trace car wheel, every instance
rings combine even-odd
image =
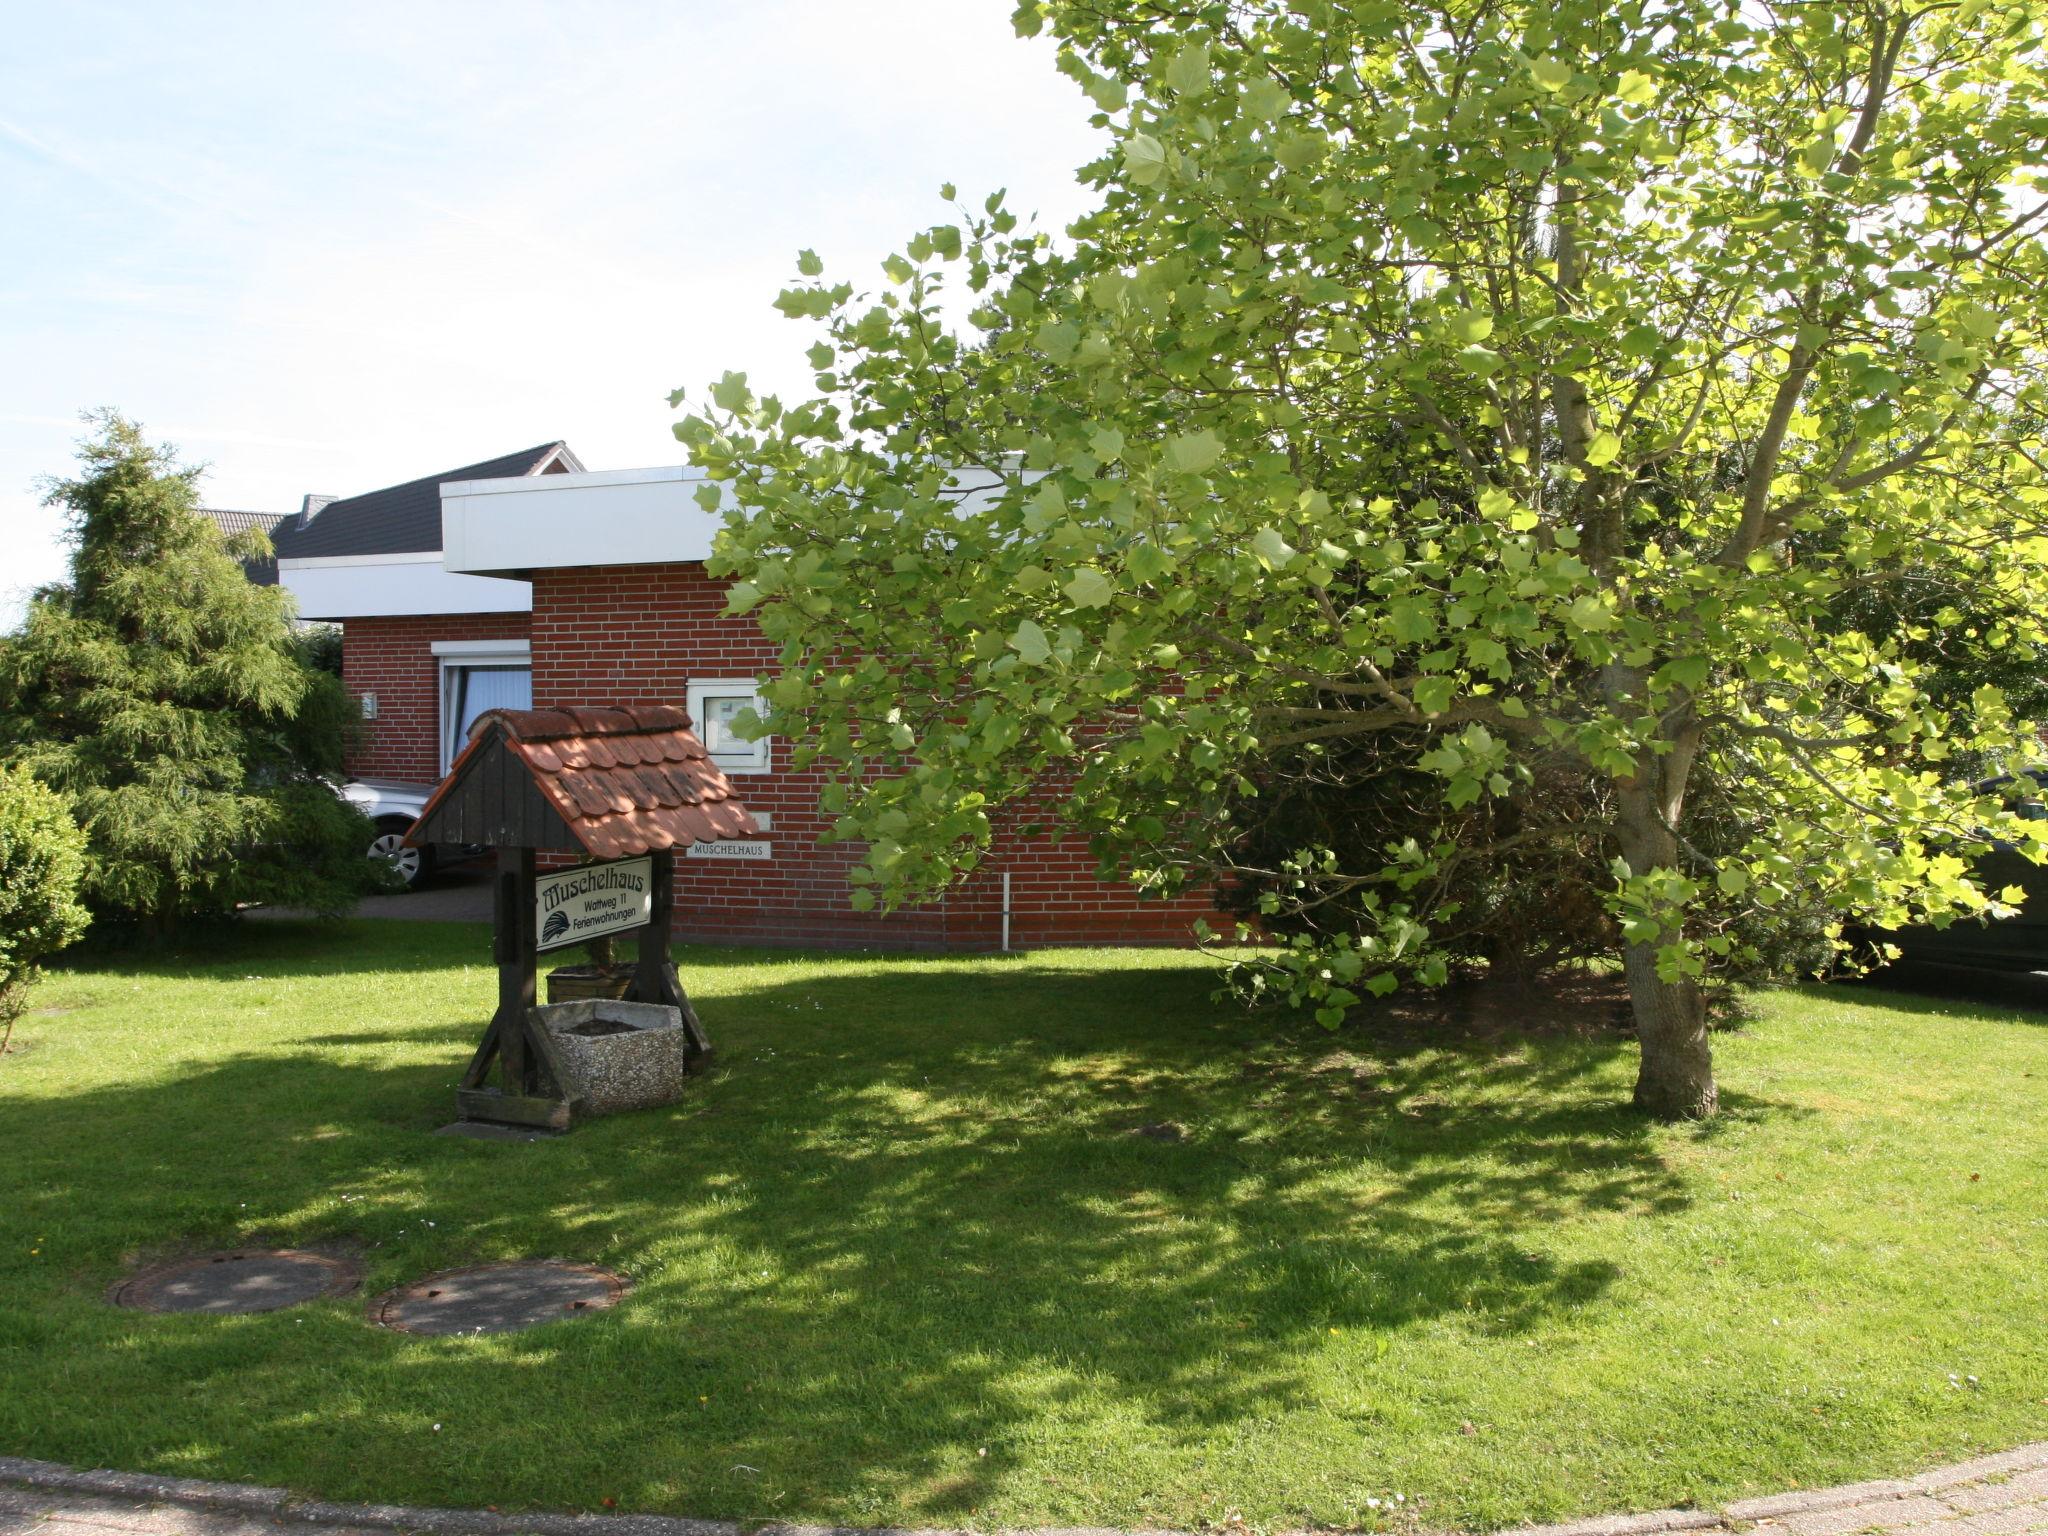
[[[388,862],[403,880],[408,890],[416,889],[431,872],[433,863],[432,850],[404,845],[403,840],[412,823],[401,820],[386,820],[377,823],[376,834],[367,851],[369,857]]]

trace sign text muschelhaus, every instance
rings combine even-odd
[[[537,948],[544,951],[644,926],[652,919],[652,859],[644,857],[582,866],[535,880]]]

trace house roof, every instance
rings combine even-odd
[[[443,548],[439,488],[444,482],[517,477],[558,471],[577,472],[584,468],[566,444],[559,440],[480,462],[451,469],[397,485],[325,503],[308,517],[288,518],[270,531],[278,557],[288,559],[436,552]]]
[[[760,829],[691,728],[687,713],[671,705],[486,712],[472,730],[471,740],[420,814],[407,840],[581,849],[597,858],[618,858],[709,841],[759,835]]]
[[[269,533],[286,514],[254,511],[207,508],[201,511],[220,528],[223,534],[231,537],[255,529]]]
[[[201,508],[202,515],[213,521],[225,537],[231,538],[252,530],[260,530],[270,535],[285,514],[240,510]],[[252,584],[263,586],[277,585],[279,573],[275,553],[270,555],[245,559],[240,562],[247,578]]]

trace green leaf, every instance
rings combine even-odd
[[[1090,73],[1083,83],[1084,89],[1096,106],[1105,112],[1112,113],[1122,110],[1128,104],[1128,91],[1123,83],[1113,78]]]
[[[1390,623],[1396,641],[1402,644],[1419,644],[1427,641],[1436,633],[1437,627],[1434,605],[1422,598],[1401,598],[1389,605]]]
[[[1247,84],[1244,90],[1245,109],[1253,116],[1263,121],[1273,121],[1284,113],[1291,101],[1288,91],[1277,81],[1268,76],[1261,75]]]
[[[1584,594],[1573,600],[1568,615],[1569,622],[1576,628],[1586,632],[1599,633],[1613,628],[1617,621],[1616,615],[1595,596],[1590,594]]]
[[[1142,133],[1135,133],[1125,141],[1122,152],[1125,173],[1131,181],[1141,186],[1150,186],[1156,183],[1165,175],[1166,159],[1164,148],[1157,139]]]
[[[1804,176],[1817,177],[1826,172],[1833,164],[1837,153],[1837,147],[1832,136],[1824,135],[1808,143],[1797,158],[1794,167],[1795,171]]]
[[[1658,669],[1658,676],[1667,683],[1695,692],[1706,684],[1711,674],[1711,659],[1704,654],[1671,659]]]
[[[1509,491],[1499,487],[1489,487],[1478,496],[1477,504],[1482,516],[1495,520],[1506,519],[1520,503]]]
[[[1427,715],[1439,714],[1448,707],[1455,693],[1455,679],[1445,676],[1436,675],[1420,678],[1411,689],[1411,697],[1417,708]]]
[[[1214,430],[1204,428],[1197,432],[1177,435],[1166,442],[1164,455],[1167,466],[1176,472],[1195,474],[1204,472],[1214,465],[1222,454],[1222,444]]]
[[[1008,641],[1009,647],[1017,652],[1021,659],[1030,665],[1042,665],[1050,658],[1050,643],[1043,629],[1036,622],[1025,618],[1018,625]]]
[[[1170,553],[1156,544],[1144,543],[1133,546],[1126,555],[1126,568],[1138,581],[1151,583],[1171,572],[1177,563]]]
[[[1328,147],[1327,139],[1319,133],[1303,132],[1289,135],[1275,146],[1275,155],[1282,165],[1291,171],[1303,171],[1319,163]]]
[[[1259,530],[1253,537],[1251,547],[1257,559],[1266,569],[1276,571],[1285,568],[1299,552],[1285,540],[1277,529],[1267,527]]]
[[[753,397],[747,383],[747,375],[743,372],[727,371],[712,388],[711,393],[714,404],[723,410],[736,414],[744,412],[752,402]]]
[[[1628,70],[1621,76],[1616,89],[1617,98],[1632,105],[1645,105],[1656,98],[1656,82],[1650,75],[1634,70]]]
[[[1467,344],[1475,344],[1486,340],[1491,334],[1495,325],[1495,318],[1490,314],[1475,312],[1462,312],[1449,315],[1445,320],[1446,329],[1455,340]]]
[[[1068,504],[1057,479],[1049,477],[1040,482],[1038,489],[1027,504],[1023,523],[1029,531],[1038,534],[1067,518]]]
[[[1047,320],[1037,328],[1034,338],[1037,346],[1051,361],[1063,363],[1072,358],[1080,340],[1080,332],[1074,324],[1063,320]]]
[[[1621,336],[1620,348],[1628,357],[1645,358],[1655,355],[1662,342],[1662,335],[1656,328],[1647,324],[1637,324]]]
[[[1189,98],[1206,94],[1212,83],[1210,56],[1207,44],[1192,41],[1177,51],[1169,61],[1165,72],[1166,84],[1178,94]]]
[[[1079,568],[1063,590],[1076,608],[1100,608],[1106,606],[1114,596],[1114,588],[1107,576],[1100,570],[1092,566]]]
[[[1501,355],[1482,346],[1470,345],[1456,354],[1459,364],[1469,372],[1483,379],[1490,377],[1503,366],[1504,361]]]

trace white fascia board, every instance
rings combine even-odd
[[[723,518],[699,506],[695,492],[708,481],[701,471],[675,466],[649,469],[564,474],[446,483],[441,488],[444,566],[449,572],[478,576],[520,576],[541,569],[704,561]]]
[[[484,613],[526,613],[532,608],[530,584],[452,573],[445,569],[439,552],[398,556],[327,557],[280,560],[280,583],[294,596],[301,619],[339,621],[365,617]]]
[[[523,576],[540,569],[705,561],[727,510],[735,504],[729,485],[710,481],[702,471],[682,465],[659,468],[533,476],[446,483],[441,488],[444,564],[448,571],[476,576]],[[1004,476],[970,468],[951,478],[963,508],[984,506],[1008,487]],[[705,511],[696,495],[707,484],[718,485],[719,511]],[[1016,479],[1026,486],[1042,477],[1042,471],[1024,471]]]

